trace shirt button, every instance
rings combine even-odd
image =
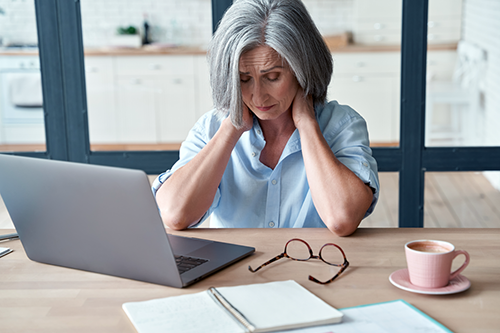
[[[275,225],[276,224],[272,221],[270,222],[269,222],[268,226],[269,224],[269,227],[273,228]]]
[[[257,156],[256,155],[255,151],[254,153],[253,151],[251,155],[253,156],[251,157],[253,157]]]
[[[275,185],[277,184],[277,181],[276,180],[272,180],[272,184]]]
[[[365,162],[361,163],[364,165],[362,166],[368,167],[368,164]]]
[[[257,133],[260,135],[261,134],[261,130],[257,130]]]

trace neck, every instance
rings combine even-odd
[[[285,137],[287,141],[290,136],[291,136],[295,129],[295,125],[292,118],[291,113],[291,109],[278,118],[270,120],[260,120],[259,118],[259,123],[263,132],[264,137],[267,142],[274,142],[279,138],[284,139]]]

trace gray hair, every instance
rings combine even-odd
[[[242,54],[260,45],[266,45],[274,49],[288,64],[306,95],[312,95],[315,105],[326,103],[327,88],[330,82],[333,70],[333,63],[331,54],[322,37],[301,0],[235,0],[231,7],[225,13],[209,45],[208,52],[208,61],[210,69],[210,80],[215,108],[220,116],[230,115],[232,123],[237,127],[242,127],[242,111],[243,103],[241,93],[239,69],[239,62]]]

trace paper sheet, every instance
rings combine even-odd
[[[136,303],[124,303],[123,308],[139,333],[155,333],[176,332],[191,333],[206,332],[206,328],[210,327],[213,332],[230,333],[239,332],[243,332],[242,328],[218,306],[216,306],[214,302],[207,292],[160,299]],[[197,320],[189,320],[189,318],[194,318]]]
[[[270,331],[274,329],[288,329],[292,327],[303,327],[315,323],[325,324],[339,322],[344,315],[308,291],[293,280],[257,284],[217,288],[218,293],[249,320],[256,328],[255,332]],[[231,316],[225,307],[211,297],[209,290],[204,292],[140,302],[130,302],[123,304],[123,308],[126,313],[139,333],[181,332],[186,333],[202,332],[233,333],[245,331],[244,326]]]
[[[394,332],[417,333],[425,332],[428,333],[451,333],[451,331],[433,319],[403,300],[398,300],[389,302],[366,305],[351,308],[339,309],[344,315],[342,323],[317,327],[302,329],[292,331],[295,333],[362,333],[366,332],[375,333],[390,333]],[[275,333],[293,332],[291,331],[282,331]]]
[[[339,322],[342,318],[342,314],[337,310],[326,303],[293,280],[282,281],[231,287],[225,287],[217,288],[218,291],[254,325],[261,330],[265,330],[270,328],[287,329],[293,327],[310,326],[306,323],[318,323],[325,324]]]
[[[12,252],[12,250],[10,248],[0,247],[0,257],[1,257],[8,254]]]

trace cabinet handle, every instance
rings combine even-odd
[[[358,76],[356,75],[352,77],[352,81],[357,82],[361,82],[365,79],[361,76]]]
[[[433,21],[429,21],[428,23],[428,27],[431,28],[435,27],[436,25],[437,24]]]
[[[374,38],[375,41],[380,41],[384,40],[384,36],[380,35],[375,35]]]
[[[379,23],[375,23],[374,25],[374,29],[377,30],[379,30],[383,28],[384,26],[383,24]]]

